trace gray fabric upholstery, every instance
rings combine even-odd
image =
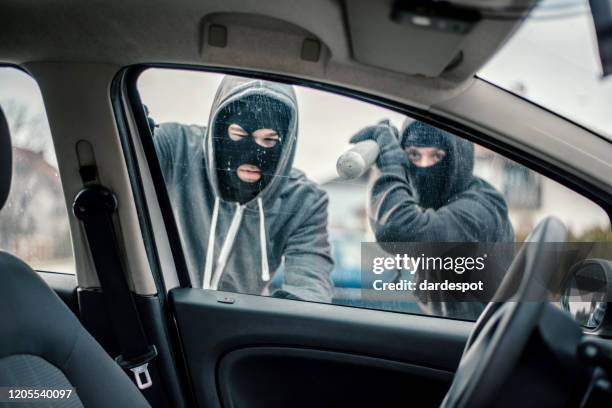
[[[0,106],[0,211],[6,201],[9,193],[12,173],[12,155],[11,142],[8,123]]]
[[[76,317],[61,300],[31,268],[19,259],[5,252],[0,251],[0,359],[17,355],[37,356],[61,371],[69,383],[76,388],[79,397],[85,407],[145,407],[150,405],[124,372],[108,355],[80,323]],[[57,375],[50,377],[52,382],[58,382]]]
[[[0,385],[7,387],[14,387],[18,389],[31,388],[41,390],[47,390],[51,389],[60,390],[67,390],[72,389],[72,385],[60,370],[42,358],[34,355],[13,355],[6,357],[0,359]],[[19,408],[36,408],[53,406],[59,408],[75,408],[84,407],[77,393],[73,391],[68,398],[52,400],[41,400],[29,402],[19,401]],[[0,401],[0,408],[5,408],[15,407],[14,403]]]
[[[32,269],[19,259],[0,250],[0,386],[54,388],[75,387],[79,398],[68,401],[53,401],[43,405],[57,407],[72,406],[103,407],[146,407],[150,405],[123,371],[84,328],[74,314]],[[10,187],[12,169],[10,136],[7,122],[0,108],[0,210],[6,201]]]

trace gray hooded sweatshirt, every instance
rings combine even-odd
[[[241,293],[269,295],[269,281],[282,264],[284,268],[282,288],[270,295],[322,302],[331,302],[332,286],[330,276],[333,266],[327,228],[328,195],[300,171],[292,168],[297,141],[298,127],[297,101],[292,86],[258,80],[225,76],[218,89],[211,110],[207,127],[182,125],[177,123],[165,123],[156,128],[154,137],[156,149],[174,212],[193,286]],[[286,104],[290,111],[289,125],[275,176],[256,197],[243,205],[222,200],[219,192],[212,135],[217,113],[228,104],[255,94],[262,94]]]

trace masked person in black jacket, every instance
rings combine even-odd
[[[387,123],[382,123],[362,129],[351,140],[352,144],[367,140],[375,140],[381,150],[377,160],[377,168],[370,187],[368,212],[369,220],[378,242],[513,242],[514,235],[505,200],[493,186],[473,174],[474,160],[474,147],[472,143],[421,122],[406,120],[400,135],[397,129]],[[429,308],[432,313],[472,318],[482,310],[482,304],[477,302],[471,305],[439,305]],[[503,276],[499,276],[493,281],[491,286],[498,284]],[[422,274],[416,278],[422,280],[430,276]]]

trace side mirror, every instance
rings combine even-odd
[[[612,301],[612,262],[601,259],[588,259],[578,263],[571,268],[567,278],[562,286],[561,307],[572,316],[572,318],[588,332],[600,334],[612,334],[612,314],[609,310],[608,304]]]

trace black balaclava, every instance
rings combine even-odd
[[[419,205],[424,208],[430,208],[437,209],[445,205],[448,198],[448,185],[450,173],[450,160],[451,162],[448,136],[445,132],[418,121],[415,121],[405,128],[402,137],[402,149],[409,146],[422,147],[434,147],[443,150],[448,154],[437,163],[428,167],[419,167],[408,160],[408,166],[407,173],[418,193],[419,197]]]
[[[255,198],[273,179],[284,148],[291,115],[289,107],[285,104],[273,98],[259,94],[247,96],[241,99],[231,102],[219,111],[214,121],[213,130],[214,157],[216,165],[219,190],[222,198],[227,201],[234,201],[243,204]],[[266,128],[275,130],[280,138],[275,146],[266,148],[257,144],[252,134],[257,130]],[[258,167],[262,173],[260,180],[252,183],[241,180],[237,174],[237,168],[244,164],[250,164]],[[235,141],[228,136],[228,129],[231,124],[236,124],[242,127],[248,135],[241,140]]]

